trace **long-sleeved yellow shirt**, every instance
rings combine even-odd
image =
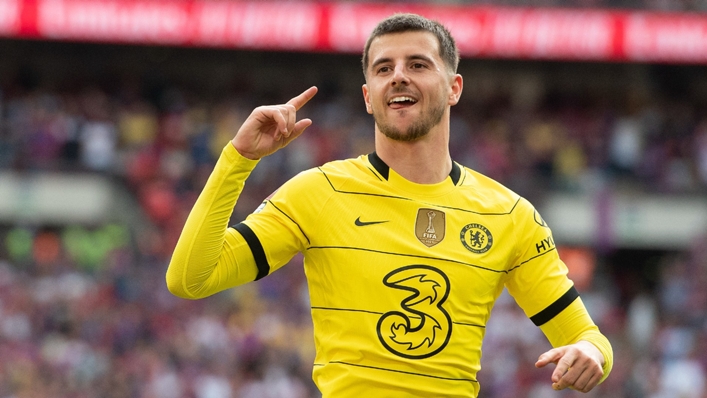
[[[324,397],[384,396],[389,397],[477,397],[482,341],[494,302],[505,287],[528,316],[545,334],[554,347],[586,340],[596,345],[605,357],[604,378],[609,374],[613,361],[612,347],[590,318],[555,249],[551,231],[529,202],[492,180],[455,163],[449,178],[438,184],[415,184],[400,177],[374,154],[332,163],[303,172],[286,183],[243,222],[229,228],[228,221],[245,181],[257,162],[241,157],[231,144],[227,145],[187,221],[167,271],[167,283],[171,293],[194,300],[265,276],[286,264],[298,252],[303,253],[310,295],[316,351],[313,378]]]

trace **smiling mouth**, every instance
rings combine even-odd
[[[388,106],[394,109],[398,109],[408,107],[414,105],[418,101],[412,97],[404,96],[397,96],[392,98],[388,102]]]

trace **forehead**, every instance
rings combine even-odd
[[[386,58],[384,59],[407,58],[414,55],[423,55],[435,60],[441,61],[438,41],[435,35],[430,32],[424,31],[411,31],[409,32],[391,33],[379,36],[372,40],[369,50],[369,64],[374,63],[377,59]]]

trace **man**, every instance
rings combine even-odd
[[[187,221],[166,274],[169,291],[183,298],[201,298],[237,285],[262,278],[288,262],[298,252],[303,252],[310,293],[316,350],[313,379],[325,397],[477,397],[482,339],[492,306],[505,287],[556,348],[542,354],[535,366],[557,365],[552,375],[553,388],[589,391],[608,375],[613,361],[611,346],[590,319],[553,245],[550,230],[529,202],[497,183],[452,161],[448,150],[450,107],[458,103],[464,82],[457,73],[458,51],[450,34],[442,25],[413,14],[399,14],[382,21],[370,36],[363,54],[365,107],[375,120],[375,152],[355,159],[333,162],[304,172],[291,179],[242,222],[228,229],[229,218],[246,179],[259,159],[287,145],[313,123],[308,119],[296,120],[296,112],[317,93],[314,86],[282,105],[258,107],[252,112],[223,153]]]

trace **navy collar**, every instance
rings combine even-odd
[[[369,162],[384,179],[388,180],[389,176],[389,172],[390,168],[374,151],[368,155]],[[456,162],[452,161],[452,168],[449,175],[454,185],[457,185],[461,176],[461,168]]]

